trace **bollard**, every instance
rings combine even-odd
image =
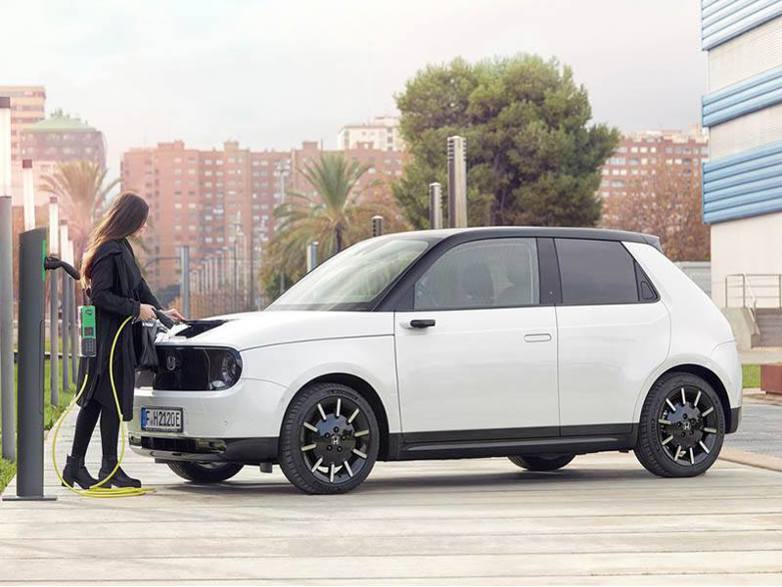
[[[466,140],[460,136],[452,136],[447,138],[448,158],[448,199],[450,228],[463,228],[468,226],[467,215],[467,182],[466,159]]]
[[[20,282],[19,286],[18,369],[17,401],[18,453],[16,496],[3,497],[4,500],[40,500],[57,499],[43,496],[44,410],[43,385],[44,381],[44,361],[43,348],[44,336],[45,276],[44,262],[46,253],[46,228],[40,228],[22,233],[19,238],[19,252]],[[56,276],[52,274],[52,281],[56,281]]]

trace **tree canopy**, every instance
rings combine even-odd
[[[394,188],[394,195],[411,224],[418,228],[428,227],[428,184],[437,181],[447,186],[447,136],[460,135],[466,137],[468,178],[468,215],[470,225],[559,225],[592,226],[599,221],[601,205],[596,193],[600,180],[600,168],[619,142],[619,131],[602,124],[590,124],[592,114],[586,90],[574,82],[571,69],[554,59],[547,61],[531,54],[490,60],[471,64],[460,58],[443,65],[429,65],[408,81],[404,91],[396,97],[401,116],[401,132],[414,158]]]

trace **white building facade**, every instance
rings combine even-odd
[[[702,124],[709,129],[709,161],[703,164],[703,198],[704,220],[711,228],[712,298],[722,307],[782,308],[782,0],[702,0],[702,48],[708,52],[709,90],[702,103]]]
[[[359,144],[369,144],[371,149],[387,151],[404,151],[404,143],[399,132],[399,118],[391,116],[376,117],[367,123],[350,124],[345,126],[339,131],[337,144],[339,150],[346,150],[358,148]]]

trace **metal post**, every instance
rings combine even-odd
[[[180,291],[182,302],[182,312],[185,317],[190,317],[191,313],[190,286],[190,252],[189,245],[184,245],[180,247]]]
[[[746,309],[746,274],[742,274],[742,307]]]
[[[18,340],[19,360],[18,383],[18,460],[16,497],[7,497],[3,499],[36,500],[48,499],[43,496],[44,410],[43,385],[44,381],[44,362],[43,358],[45,287],[44,259],[46,251],[46,228],[38,228],[21,234],[19,240],[19,265],[20,269],[19,304],[19,335]],[[52,273],[52,282],[57,278]]]
[[[467,227],[467,212],[466,193],[467,187],[466,164],[466,143],[464,138],[460,136],[453,136],[447,138],[448,152],[448,187],[449,225],[454,228],[460,228]]]
[[[238,275],[237,252],[237,242],[235,237],[233,245],[233,311],[237,313],[239,305],[238,298]]]
[[[78,336],[76,309],[79,304],[79,283],[74,281],[71,285],[71,302],[68,309],[71,313],[70,325],[71,329],[71,357],[72,381],[78,385],[78,360],[79,352],[77,348]],[[75,266],[74,259],[73,243],[69,243],[69,263]]]
[[[49,328],[50,342],[50,398],[52,406],[59,406],[59,374],[58,370],[59,348],[59,333],[58,322],[59,318],[57,276],[53,273],[50,277],[50,324]],[[49,206],[49,253],[54,256],[59,256],[59,216],[58,201],[56,196],[51,196]]]
[[[14,376],[13,321],[14,312],[13,281],[11,170],[11,110],[10,97],[0,97],[0,399],[2,446],[2,457],[14,461],[16,456],[15,397],[13,386]]]
[[[311,241],[307,247],[306,256],[306,261],[307,273],[308,273],[318,266],[318,261],[317,257],[318,247],[318,241]]]
[[[779,308],[782,309],[782,274],[778,274],[778,286],[779,304]]]
[[[438,182],[429,183],[429,221],[431,229],[439,229],[443,228],[442,199],[442,193],[441,184]]]
[[[23,200],[24,226],[25,231],[35,228],[35,201],[34,186],[33,167],[31,158],[22,160]]]
[[[383,235],[384,231],[384,221],[383,217],[379,215],[376,215],[371,218],[372,236],[375,237]]]
[[[13,288],[12,225],[12,199],[10,195],[0,194],[0,407],[2,419],[2,457],[13,462],[16,458],[15,396],[13,387],[14,375],[13,322],[14,307]],[[4,185],[4,178],[0,175],[0,190]],[[2,164],[0,160],[0,174],[2,174]]]
[[[70,297],[69,292],[72,288],[68,282],[70,278],[63,270],[61,273],[62,298],[61,302],[62,324],[62,361],[61,365],[62,381],[62,387],[64,394],[70,387],[69,349],[70,335],[70,323],[69,325],[70,313],[69,309],[70,303]],[[68,255],[67,251],[68,243],[68,225],[66,221],[61,221],[60,226],[60,250],[62,259],[68,262]],[[55,274],[52,274],[52,278],[55,279]]]
[[[255,297],[255,277],[254,273],[255,271],[254,267],[255,261],[255,226],[251,221],[249,244],[249,282],[248,286],[249,290],[249,310],[253,310],[257,309]]]

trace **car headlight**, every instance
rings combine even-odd
[[[163,390],[202,391],[224,390],[231,387],[238,382],[242,371],[242,360],[236,349],[217,347],[182,346],[165,344],[157,346],[159,364],[154,375],[153,388]]]
[[[210,387],[216,390],[228,388],[235,384],[238,380],[241,373],[241,358],[233,351],[220,349],[222,350],[211,350],[210,353],[213,367],[210,379]]]

